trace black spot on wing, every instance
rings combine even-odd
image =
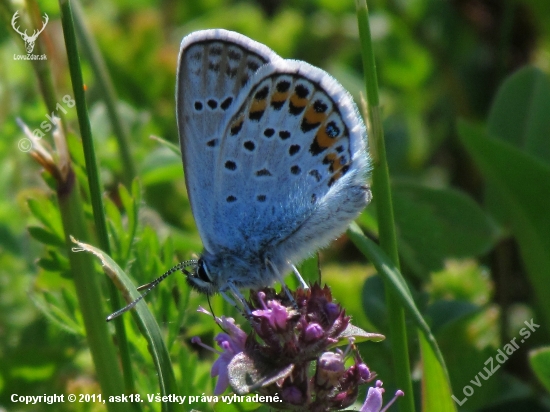
[[[314,110],[319,113],[324,113],[328,108],[327,104],[320,100],[316,100],[313,105]]]
[[[252,71],[255,72],[260,66],[257,62],[252,60],[248,60],[247,63],[247,68]]]
[[[272,176],[271,172],[268,170],[264,168],[264,169],[259,170],[255,172],[256,176],[261,177],[268,176]]]
[[[242,128],[243,124],[243,123],[242,119],[241,121],[235,124],[233,124],[230,130],[230,134],[234,136],[235,135],[239,133]]]
[[[293,156],[294,155],[299,152],[300,148],[301,148],[300,145],[294,144],[296,145],[291,145],[289,149],[289,155]]]
[[[323,152],[323,151],[327,149],[326,147],[322,147],[318,144],[317,139],[314,139],[311,145],[310,144],[309,152],[314,156],[315,156]]]
[[[218,63],[209,62],[208,67],[208,68],[210,71],[219,72],[220,66]]]
[[[306,133],[318,127],[321,124],[318,122],[314,123],[310,123],[304,118],[303,117],[301,124],[300,129],[301,127],[302,132]]]
[[[260,120],[263,115],[265,111],[266,110],[258,110],[260,111],[250,112],[249,114],[249,118],[254,121],[256,121]]]
[[[233,98],[231,97],[227,97],[221,104],[220,106],[224,111],[227,110],[233,101]]]
[[[239,60],[242,58],[242,53],[240,53],[236,50],[232,49],[229,49],[227,55],[230,60],[238,61]]]
[[[219,56],[221,55],[223,50],[221,46],[215,45],[209,49],[209,54],[215,56]]]
[[[321,179],[321,175],[318,170],[311,170],[310,172],[309,170],[309,175],[313,176],[318,183]]]
[[[290,168],[292,174],[297,175],[301,172],[301,168],[297,165],[295,165],[291,167],[291,170]]]
[[[283,140],[285,140],[291,137],[291,133],[288,131],[287,131],[284,130],[279,132],[279,137]]]
[[[257,92],[256,93],[254,97],[257,100],[263,100],[268,96],[269,92],[269,87],[267,86],[265,86]]]
[[[303,98],[307,97],[309,93],[309,89],[304,85],[303,84],[299,84],[295,87],[295,91],[298,96],[298,97]]]
[[[290,100],[289,105],[289,113],[296,116],[303,112],[305,108],[305,106],[294,106]]]
[[[325,130],[328,136],[333,138],[337,137],[340,133],[340,130],[334,121],[332,121],[326,124]]]
[[[279,82],[276,84],[276,90],[281,93],[284,93],[288,91],[290,87],[291,83],[288,81],[284,80]]]

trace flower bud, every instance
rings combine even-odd
[[[335,387],[339,385],[339,380],[345,372],[344,360],[342,354],[338,352],[337,353],[331,352],[325,352],[320,357],[318,361],[317,370],[316,383],[320,386],[330,386]]]

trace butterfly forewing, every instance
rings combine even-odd
[[[213,203],[214,169],[219,154],[221,139],[220,130],[234,111],[234,105],[243,87],[260,67],[280,57],[268,48],[237,33],[220,30],[207,30],[194,33],[183,39],[180,51],[176,93],[178,125],[187,189],[196,223],[206,249],[215,248],[216,238],[211,213]]]

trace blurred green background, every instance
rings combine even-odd
[[[416,303],[431,326],[446,359],[455,396],[462,400],[464,387],[486,366],[484,362],[514,338],[531,318],[540,326],[493,376],[482,384],[458,411],[549,411],[550,363],[548,351],[550,311],[550,65],[550,1],[542,0],[369,1],[383,117],[403,272],[414,291]],[[217,27],[234,30],[263,43],[283,57],[303,60],[326,70],[342,83],[360,104],[364,90],[355,5],[352,0],[178,1],[98,1],[81,3],[85,23],[97,43],[118,97],[117,106],[130,138],[128,146],[141,189],[139,226],[128,267],[138,285],[152,280],[176,262],[202,250],[187,198],[180,157],[149,136],[155,135],[177,144],[174,97],[177,54],[181,38],[195,30]],[[67,276],[67,260],[62,236],[43,222],[59,227],[56,197],[37,163],[17,146],[23,135],[15,120],[18,116],[34,131],[48,115],[37,74],[39,65],[13,58],[24,53],[23,42],[9,24],[15,11],[21,11],[20,27],[32,28],[27,10],[49,15],[49,22],[38,42],[50,68],[59,99],[72,93],[57,1],[22,2],[2,0],[0,4],[0,253],[0,411],[100,411],[106,408],[99,404],[20,405],[11,402],[10,394],[99,393],[71,278]],[[194,312],[205,299],[189,292],[181,276],[174,276],[146,299],[165,332],[183,394],[212,394],[214,380],[208,374],[214,358],[189,342],[196,334],[209,343],[217,330],[211,320]],[[381,279],[344,235],[321,255],[322,279],[332,287],[334,295],[362,329],[388,333]],[[81,56],[96,153],[104,186],[111,237],[124,232],[127,223],[118,185],[129,181],[106,109],[103,89],[98,83],[87,54]],[[126,320],[138,393],[158,393],[158,384],[146,345],[129,315]],[[388,343],[361,343],[362,358],[384,381],[389,393],[394,389]],[[71,151],[85,187],[76,111],[67,107]],[[420,392],[418,345],[415,333],[410,333],[411,367]],[[371,237],[376,238],[376,215],[370,206],[358,220]],[[258,405],[199,404],[199,410],[251,410]],[[225,314],[232,310],[217,298],[213,305]],[[101,316],[109,312],[106,302],[96,302]],[[188,299],[184,315],[178,313],[183,295]],[[160,410],[159,404],[145,403],[142,410]],[[53,144],[50,133],[43,140]],[[98,268],[104,286],[107,282]]]

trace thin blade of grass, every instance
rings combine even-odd
[[[160,388],[162,395],[179,394],[179,390],[177,386],[169,354],[164,342],[160,329],[154,317],[145,303],[142,299],[131,312],[141,331],[148,343],[151,355],[153,359],[158,376]],[[123,296],[128,303],[138,298],[140,295],[133,283],[121,268],[106,254],[102,251],[92,246],[73,240],[82,250],[92,253],[101,260],[102,266],[104,271],[111,279],[115,285],[121,292]],[[175,410],[175,404],[171,402],[162,402],[162,411],[166,412]]]

